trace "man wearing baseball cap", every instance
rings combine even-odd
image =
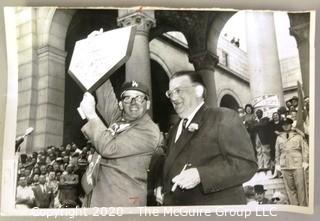
[[[89,93],[85,93],[82,101],[80,107],[87,117],[88,121],[81,130],[91,141],[96,150],[96,157],[93,156],[93,162],[89,164],[86,173],[82,179],[82,183],[86,193],[88,194],[88,206],[93,207],[146,206],[147,192],[147,171],[152,155],[162,139],[160,130],[147,113],[150,106],[149,90],[143,83],[135,81],[126,82],[122,85],[118,102],[109,80],[97,90],[97,108],[107,125],[104,124],[97,114],[95,110],[96,103],[94,97]]]
[[[308,194],[306,182],[306,172],[308,168],[309,150],[308,146],[303,136],[299,133],[291,129],[292,127],[293,120],[288,117],[282,121],[282,126],[283,130],[277,138],[275,148],[276,152],[275,157],[275,163],[276,161],[275,169],[282,172],[284,182],[290,205],[307,206],[307,200]]]

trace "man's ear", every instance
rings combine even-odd
[[[122,101],[120,101],[118,102],[119,108],[122,112],[123,108],[123,104]]]
[[[151,109],[150,108],[151,103],[150,100],[147,100],[147,110]]]
[[[202,97],[204,92],[204,87],[201,85],[197,85],[195,89],[196,89],[196,93],[197,97]]]

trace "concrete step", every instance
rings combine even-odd
[[[242,185],[244,186],[248,186],[248,185],[252,186],[260,184],[260,185],[264,185],[264,189],[266,189],[265,196],[266,198],[271,199],[273,195],[276,191],[280,192],[286,196],[287,199],[287,194],[285,188],[282,177],[278,178],[271,178],[271,176],[268,176],[264,173],[266,172],[259,172],[254,175],[251,180],[250,180]]]

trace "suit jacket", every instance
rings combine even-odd
[[[45,185],[45,190],[43,191],[40,186],[40,184],[38,185],[36,185],[33,189],[34,194],[35,198],[35,207],[42,208],[51,208],[53,207],[53,203],[54,195],[53,191],[49,186]]]
[[[216,205],[239,204],[245,204],[246,200],[241,184],[250,179],[256,171],[257,167],[256,161],[252,145],[248,134],[237,113],[229,109],[219,108],[209,108],[204,104],[196,114],[189,125],[194,124],[198,124],[198,129],[192,132],[188,130],[183,131],[176,143],[174,141],[176,135],[178,124],[173,127],[169,134],[168,147],[168,151],[163,170],[164,205]],[[186,163],[190,163],[192,167],[197,167],[202,182],[192,189],[186,190],[182,190],[178,187],[174,192],[171,192],[172,184],[172,178],[179,174]]]

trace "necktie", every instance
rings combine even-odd
[[[182,120],[182,122],[181,126],[179,125],[176,136],[175,141],[176,143],[181,134],[186,128],[186,126],[188,119],[187,120],[186,118]]]
[[[183,118],[182,127],[184,129],[186,129],[186,125],[188,120],[186,117],[184,120]]]
[[[286,137],[288,140],[289,136],[289,133],[286,133]]]

